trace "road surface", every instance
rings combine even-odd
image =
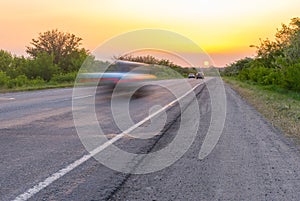
[[[201,80],[187,80],[193,86],[200,84],[195,90],[199,106],[200,117],[199,122],[200,126],[193,144],[183,156],[173,164],[159,171],[146,174],[135,174],[121,173],[106,167],[92,157],[66,172],[66,174],[59,174],[67,167],[88,154],[77,134],[72,115],[72,89],[57,89],[28,92],[9,93],[0,95],[0,171],[0,200],[24,200],[29,193],[28,200],[299,200],[300,194],[300,155],[298,147],[285,138],[281,132],[274,128],[257,112],[243,100],[233,90],[226,86],[226,119],[222,135],[213,151],[203,160],[198,159],[200,148],[207,133],[211,120],[211,101],[208,89]],[[161,150],[173,141],[181,122],[180,118],[188,109],[181,111],[178,105],[174,104],[171,108],[167,110],[166,125],[162,133],[149,139],[135,139],[129,136],[124,136],[114,144],[120,148],[132,153],[147,153]],[[155,87],[155,91],[148,96],[131,100],[129,107],[131,116],[134,122],[138,122],[149,115],[149,109],[158,104],[163,106],[171,102],[175,98],[169,90]],[[109,139],[113,138],[121,131],[112,121],[112,115],[110,109],[110,96],[105,90],[96,92],[96,110],[100,124]],[[177,85],[178,81],[173,80],[167,82],[168,89],[181,91],[183,95],[187,90]],[[94,97],[87,93],[75,98],[84,101]],[[42,188],[38,188],[38,184],[43,185],[45,180],[47,184]],[[59,173],[57,178],[53,180],[48,180]]]

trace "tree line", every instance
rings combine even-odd
[[[256,48],[257,55],[253,58],[246,57],[231,64],[225,68],[224,75],[229,76],[233,76],[243,81],[248,80],[263,85],[275,85],[285,89],[300,92],[300,18],[293,18],[288,25],[282,24],[281,28],[277,30],[274,40],[266,39],[260,39],[260,45],[256,46],[252,45],[250,47]]]
[[[9,52],[4,50],[0,50],[0,88],[12,88],[17,87],[47,84],[55,84],[67,82],[70,83],[76,79],[76,76],[82,65],[85,61],[85,66],[89,67],[84,69],[96,72],[102,68],[109,65],[114,65],[104,61],[97,61],[94,56],[90,54],[88,50],[81,47],[82,38],[78,37],[73,34],[62,32],[56,29],[40,33],[37,38],[31,40],[30,45],[26,47],[26,52],[30,57],[19,56],[13,55]],[[196,72],[196,69],[183,68],[166,59],[158,59],[150,55],[144,56],[136,56],[127,55],[123,56],[117,57],[113,59],[139,62],[164,66],[167,66],[176,71],[185,77],[191,71]],[[166,72],[160,72],[167,74],[171,71]]]
[[[114,58],[117,60],[122,60],[127,61],[138,62],[148,64],[161,65],[159,66],[169,67],[170,69],[164,71],[170,72],[173,70],[177,72],[179,74],[185,77],[190,73],[197,73],[197,72],[196,68],[189,68],[180,66],[167,59],[159,59],[151,55],[139,56],[135,56],[128,54],[130,55],[125,55],[117,57]],[[165,69],[164,67],[163,69]],[[167,75],[166,76],[167,78]]]
[[[27,85],[38,85],[47,82],[57,83],[74,81],[77,73],[85,59],[89,54],[88,50],[80,47],[82,39],[72,34],[59,31],[57,29],[48,31],[40,33],[37,39],[32,39],[29,46],[26,47],[26,51],[30,57],[19,56],[13,55],[9,52],[4,50],[0,50],[0,87],[5,87],[10,88]]]

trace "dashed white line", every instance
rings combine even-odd
[[[15,100],[15,98],[9,97],[11,98],[1,97],[0,96],[0,101],[3,100],[1,101],[11,100]]]
[[[66,167],[58,171],[47,178],[43,181],[32,187],[22,194],[21,194],[14,199],[14,201],[25,201],[27,200],[40,191],[48,186],[52,183],[71,171],[91,158],[102,151],[106,148],[114,143],[147,121],[159,114],[165,110],[170,107],[178,101],[182,99],[197,88],[199,86],[204,83],[199,83],[190,90],[180,97],[171,102],[160,109],[126,130],[119,134],[114,137],[105,143],[91,151],[90,153],[85,155],[79,159],[70,164]],[[92,95],[87,95],[89,96],[84,96],[74,98],[77,99],[84,98],[94,96]]]

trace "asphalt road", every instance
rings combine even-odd
[[[43,180],[48,184],[36,191],[27,200],[299,200],[300,194],[300,155],[298,147],[285,138],[282,133],[273,127],[258,113],[226,85],[226,118],[223,132],[215,148],[204,160],[198,160],[199,151],[210,125],[212,113],[210,94],[206,86],[199,80],[188,80],[191,86],[202,84],[195,89],[200,116],[197,134],[191,146],[183,156],[173,164],[159,171],[146,174],[134,174],[118,172],[103,165],[92,157],[73,168],[65,174],[61,174],[63,169],[89,154],[81,142],[75,128],[72,112],[72,89],[60,89],[2,94],[0,96],[0,200],[13,200],[39,184],[44,185]],[[183,121],[180,117],[191,114],[189,107],[194,100],[187,100],[184,110],[177,104],[171,104],[166,113],[164,127],[161,132],[148,139],[136,139],[131,136],[125,135],[113,144],[129,153],[142,154],[155,153],[172,143]],[[150,115],[148,110],[159,105],[164,106],[176,98],[170,91],[178,91],[183,95],[188,89],[178,85],[178,80],[171,80],[164,83],[168,89],[157,87],[151,88],[154,92],[144,97],[132,99],[129,104],[131,118],[135,124]],[[88,90],[84,90],[81,96],[75,97],[83,103],[81,110],[85,109],[84,104],[93,98],[98,121],[108,139],[113,139],[122,131],[113,121],[113,115],[110,108],[112,99],[105,89],[99,89],[95,99]],[[132,165],[133,169],[140,165],[148,165],[142,162]],[[56,180],[46,180],[58,172]]]

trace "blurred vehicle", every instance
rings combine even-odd
[[[149,74],[131,73],[132,72],[125,73],[119,72],[121,73],[115,72],[107,72],[105,73],[82,73],[78,75],[77,82],[80,83],[94,84],[97,83],[97,85],[102,86],[108,86],[115,87],[116,84],[127,83],[133,83],[141,81],[151,80],[155,78],[155,76]]]
[[[116,62],[107,67],[102,73],[100,68],[99,71],[101,72],[80,73],[77,77],[77,83],[84,85],[91,85],[106,86],[112,90],[114,90],[117,86],[117,93],[126,92],[130,92],[139,88],[146,90],[147,87],[141,87],[147,84],[145,82],[156,79],[156,76],[150,74],[146,64],[136,62],[122,61],[116,61]],[[141,90],[139,90],[142,94]]]
[[[196,79],[204,79],[204,73],[202,72],[198,72],[196,75]]]
[[[188,78],[195,78],[195,74],[191,73],[189,73]]]

